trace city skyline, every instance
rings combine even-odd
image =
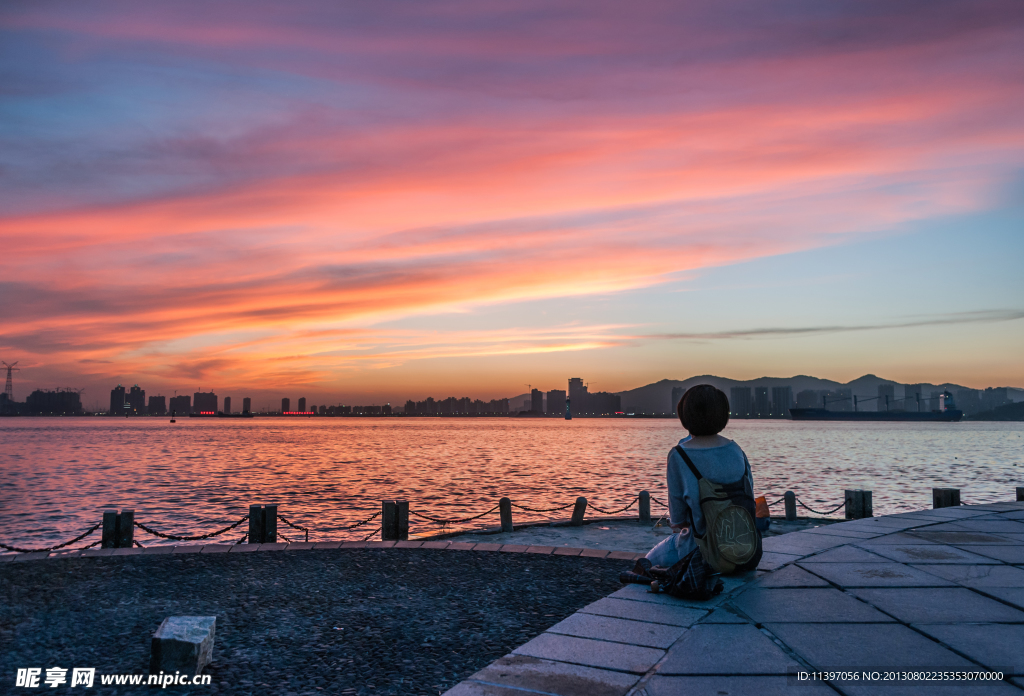
[[[169,396],[177,384],[220,385],[271,404],[276,392],[384,403],[451,391],[489,400],[522,391],[522,376],[557,389],[566,373],[601,376],[594,390],[618,392],[674,374],[824,374],[842,383],[873,371],[905,384],[941,379],[971,387],[1024,386],[1023,196],[1020,67],[1024,62],[1024,7],[1015,2],[865,3],[837,6],[792,0],[760,8],[726,2],[707,6],[525,3],[513,9],[462,2],[432,5],[348,6],[301,2],[146,5],[52,3],[7,5],[0,27],[6,89],[0,120],[0,281],[4,296],[0,359],[19,362],[24,382],[86,389],[87,404],[118,383],[145,383]]]

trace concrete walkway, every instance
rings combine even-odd
[[[726,578],[725,592],[708,603],[688,602],[650,593],[641,585],[629,585],[589,605],[448,691],[445,696],[518,696],[542,694],[561,696],[627,696],[823,694],[1020,694],[1024,687],[1024,502],[937,509],[841,523],[764,539],[765,554],[759,569],[742,577]],[[939,672],[990,671],[1003,671],[1004,681],[953,681]],[[931,680],[881,681],[904,670],[931,672]],[[824,681],[800,681],[799,672],[848,672]]]

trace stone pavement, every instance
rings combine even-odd
[[[690,602],[650,593],[641,585],[629,585],[581,609],[447,692],[445,696],[524,696],[528,694],[563,696],[619,696],[825,694],[928,694],[1020,694],[1024,686],[1024,502],[936,509],[846,522],[764,539],[765,554],[758,571],[727,579],[724,593],[709,602]],[[878,681],[855,679],[799,682],[795,672],[831,671],[887,673],[903,671],[1003,671],[1003,681]]]

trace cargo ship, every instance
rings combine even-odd
[[[827,404],[822,408],[791,408],[790,412],[793,420],[822,421],[894,422],[959,422],[963,417],[963,412],[955,407],[950,393],[946,390],[940,397],[940,406],[939,410],[921,411],[893,410],[865,411],[856,410],[858,400],[854,399],[854,411],[835,411],[827,409]]]

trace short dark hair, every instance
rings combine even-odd
[[[693,386],[686,391],[677,406],[677,413],[684,428],[693,436],[705,436],[714,435],[722,431],[728,423],[730,410],[728,399],[725,393],[711,385],[703,384]]]

